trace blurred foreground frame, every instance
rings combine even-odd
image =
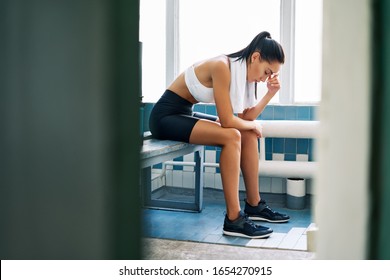
[[[139,116],[140,77],[138,35],[139,31],[139,1],[111,0],[80,1],[76,0],[42,1],[18,0],[0,0],[0,90],[1,94],[0,111],[0,259],[138,259],[142,258],[139,194],[139,143],[138,138]]]

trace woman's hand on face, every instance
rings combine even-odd
[[[279,75],[279,73],[278,73],[270,76],[267,81],[267,86],[269,93],[273,94],[277,94],[275,93],[280,90],[280,82],[278,77]]]

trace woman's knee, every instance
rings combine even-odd
[[[241,131],[241,142],[244,143],[250,141],[256,141],[258,140],[257,136],[255,132],[251,130],[247,130],[249,131]]]
[[[224,132],[225,137],[224,138],[225,145],[233,144],[234,145],[241,145],[241,135],[240,131],[234,128],[226,128]]]

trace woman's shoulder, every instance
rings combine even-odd
[[[216,82],[224,84],[229,84],[230,82],[230,74],[231,76],[230,69],[230,65],[229,60],[227,56],[220,56],[213,58],[210,62],[210,68],[209,66],[210,75],[213,81],[213,85]]]
[[[207,83],[207,81],[211,83],[214,78],[216,78],[221,81],[222,80],[228,82],[229,80],[230,74],[229,59],[225,56],[221,55],[221,56],[214,57],[203,61],[194,65],[196,74],[199,80],[203,82]]]
[[[212,72],[218,71],[216,72],[222,72],[226,74],[230,73],[230,62],[227,56],[223,55],[216,57],[211,60],[210,68]]]
[[[225,66],[229,67],[229,60],[227,56],[225,55],[221,55],[214,57],[201,61],[198,62],[194,64],[195,67],[199,66],[214,67],[221,67]]]
[[[230,65],[228,57],[224,55],[222,55],[208,59],[205,63],[205,65],[211,75],[216,72],[228,74],[226,73],[230,73]]]
[[[229,60],[227,56],[225,55],[221,55],[210,59],[210,63],[218,67],[229,67]]]

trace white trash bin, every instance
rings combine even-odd
[[[299,178],[287,178],[287,197],[286,202],[287,208],[299,210],[305,208],[306,192],[305,179]]]

